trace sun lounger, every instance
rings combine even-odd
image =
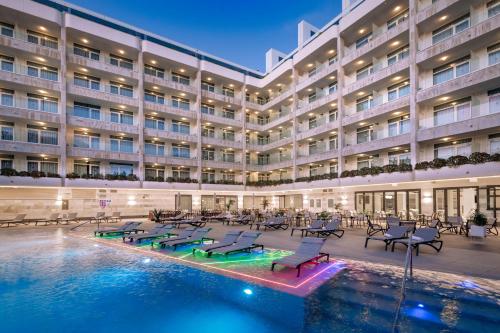
[[[316,234],[319,238],[319,236],[323,236],[328,237],[329,235],[333,235],[339,238],[343,236],[344,232],[345,231],[340,228],[341,221],[340,223],[340,220],[334,220],[332,221],[327,223],[324,227],[316,229],[312,229],[306,230],[305,235],[307,236],[310,234]]]
[[[160,221],[163,223],[174,222],[179,221],[184,219],[186,215],[186,213],[181,213],[177,215],[176,216],[167,218],[164,218]]]
[[[274,271],[274,268],[277,264],[297,269],[297,277],[299,277],[301,270],[301,266],[309,262],[313,262],[326,257],[326,261],[329,262],[329,254],[320,252],[322,247],[327,239],[324,238],[304,237],[300,245],[294,254],[273,261],[272,263],[271,270]]]
[[[143,240],[152,239],[169,235],[173,234],[170,232],[173,228],[173,225],[157,224],[149,231],[142,234],[127,235],[122,237],[122,239],[125,243],[125,239],[128,238],[130,242],[135,242],[139,243]]]
[[[314,229],[318,229],[322,228],[325,222],[324,220],[318,219],[314,219],[316,220],[312,220],[311,224],[309,226],[305,227],[296,227],[292,228],[291,235],[292,237],[295,230],[300,230],[301,232],[301,237],[303,237],[305,232],[308,230]]]
[[[268,228],[276,230],[280,230],[278,229],[284,230],[288,229],[289,225],[287,222],[285,217],[273,217],[266,219],[266,221],[259,223],[256,224],[256,229],[259,230],[262,225],[266,231]],[[252,224],[250,228],[251,230],[252,226]]]
[[[151,242],[151,246],[153,247],[155,242],[159,244],[162,247],[164,247],[163,243],[168,242],[174,240],[186,239],[190,237],[197,228],[195,227],[188,227],[180,232],[179,235],[172,237],[168,237],[159,239]]]
[[[488,217],[487,220],[486,229],[488,234],[498,235],[499,233],[497,227],[497,218]]]
[[[45,225],[48,225],[50,223],[59,223],[59,213],[53,213],[49,215],[50,216],[44,219],[38,220],[35,223],[35,225],[38,225],[38,223],[45,223]]]
[[[97,223],[101,223],[106,222],[105,212],[97,212],[95,216],[94,217],[90,217],[89,222],[89,223],[93,223],[93,222]]]
[[[135,232],[136,233],[140,231],[144,232],[144,230],[142,229],[138,229],[138,226],[142,224],[141,222],[128,222],[126,223],[120,227],[115,228],[103,229],[95,230],[94,233],[95,237],[97,235],[101,236],[106,235],[112,235],[129,234],[133,232]]]
[[[201,244],[206,240],[210,240],[213,244],[214,240],[210,238],[205,237],[207,233],[212,229],[210,228],[197,228],[188,238],[180,239],[173,239],[170,241],[166,241],[161,243],[161,246],[164,247],[168,246],[169,247],[173,247],[175,252],[177,246],[184,245],[192,244],[196,243]]]
[[[60,221],[61,224],[69,224],[71,222],[77,222],[77,213],[68,213],[67,216],[61,218]]]
[[[121,212],[113,212],[112,215],[106,218],[107,222],[113,223],[117,223],[117,222],[121,221]]]
[[[245,231],[241,235],[234,244],[227,246],[221,247],[208,251],[208,256],[210,256],[214,253],[222,254],[226,255],[237,252],[242,252],[244,251],[249,252],[255,248],[260,248],[263,250],[264,246],[254,243],[256,239],[260,236],[261,232]]]
[[[9,220],[0,221],[0,225],[2,225],[6,224],[8,228],[11,225],[28,224],[25,220],[25,218],[27,214],[17,214],[13,219]]]
[[[387,251],[388,246],[395,240],[405,238],[408,230],[407,227],[401,226],[391,226],[387,231],[387,232],[380,236],[371,235],[371,236],[366,237],[365,244],[365,248],[366,248],[369,240],[374,240],[383,241],[385,244],[385,250]]]
[[[435,249],[439,253],[443,245],[443,241],[436,239],[438,232],[437,228],[421,228],[416,230],[412,237],[411,242],[411,246],[416,249],[416,255],[419,256],[419,245],[427,245]],[[404,239],[394,240],[392,244],[392,251],[394,251],[395,245],[399,243],[405,245],[407,248],[409,243],[409,238]]]
[[[370,217],[367,217],[368,228],[367,229],[367,234],[368,236],[372,236],[378,233],[384,233],[387,229],[382,226],[382,225],[375,223],[373,223]]]
[[[188,219],[181,220],[177,221],[169,222],[174,225],[178,228],[179,227],[182,225],[189,225],[195,227],[199,227],[197,228],[203,227],[206,225],[206,221],[204,220],[202,216],[195,216],[195,217]]]
[[[449,216],[446,220],[441,222],[440,224],[440,228],[439,232],[440,234],[447,231],[453,232],[457,235],[462,229],[463,225],[463,221],[461,216]]]
[[[240,235],[241,235],[242,231],[229,231],[220,242],[216,243],[209,244],[199,247],[193,249],[193,255],[197,250],[206,252],[222,247],[224,247],[232,245],[236,242]]]
[[[229,219],[227,221],[228,226],[231,222],[234,226],[234,224],[243,225],[247,225],[252,223],[253,219],[254,218],[250,215],[241,215],[235,218]]]

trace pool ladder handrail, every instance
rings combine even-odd
[[[408,239],[408,245],[406,254],[405,259],[404,273],[400,290],[400,296],[395,314],[395,317],[393,323],[392,329],[392,333],[396,333],[399,332],[400,313],[402,305],[404,301],[406,294],[406,282],[408,278],[408,268],[410,272],[410,277],[414,276],[413,275],[413,260],[412,239],[413,231],[410,231]]]

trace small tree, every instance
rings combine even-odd
[[[261,204],[263,208],[263,210],[267,210],[268,206],[269,208],[270,203],[268,199],[264,199]]]
[[[155,209],[152,211],[152,215],[153,221],[155,221],[156,223],[160,223],[162,218],[163,212],[163,210],[159,209]]]
[[[229,211],[231,207],[235,202],[235,201],[231,199],[227,202],[226,202],[225,206],[227,211]]]

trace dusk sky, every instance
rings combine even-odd
[[[166,37],[173,40],[262,72],[265,70],[265,52],[272,47],[287,53],[297,47],[297,23],[303,19],[320,28],[341,12],[341,0],[256,0],[241,1],[214,0],[210,1],[194,0],[173,1],[157,0],[128,0],[114,1],[92,0],[68,0],[72,3]]]

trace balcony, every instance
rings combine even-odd
[[[223,111],[216,109],[213,114],[203,113],[202,111],[201,116],[202,121],[205,121],[219,124],[227,126],[231,126],[240,127],[242,126],[242,122],[241,115],[239,112],[235,112],[234,117],[235,118],[231,118],[229,114]]]
[[[357,144],[357,135],[346,135],[346,146],[342,150],[342,155],[347,156],[363,153],[378,151],[391,148],[410,144],[410,133],[408,133],[392,136],[388,136],[385,130],[381,130],[374,133],[370,140],[366,142]]]
[[[0,33],[0,46],[14,49],[18,52],[23,53],[27,55],[34,54],[44,57],[60,60],[60,52],[58,48],[51,47],[33,43],[28,41],[28,36],[26,33],[18,31],[14,31],[13,37],[6,36]]]
[[[373,99],[370,108],[366,110],[358,112],[356,105],[345,108],[345,116],[342,121],[343,126],[351,125],[357,123],[361,121],[373,120],[385,118],[387,115],[387,113],[409,108],[409,96],[405,96],[394,100],[388,101],[384,100],[382,95]]]
[[[287,106],[282,106],[280,110],[271,113],[266,116],[259,117],[256,115],[247,115],[247,127],[252,130],[259,131],[265,131],[270,129],[284,122],[292,120],[291,111],[291,107]]]
[[[139,101],[137,98],[120,95],[112,92],[111,86],[107,85],[100,85],[98,89],[92,89],[73,84],[68,84],[68,94],[70,94],[79,97],[85,97],[90,99],[94,99],[106,102],[111,106],[118,104],[120,105],[123,104],[128,106],[137,107],[139,106]]]
[[[264,104],[263,103],[261,109],[263,110],[271,108],[275,105],[281,102],[287,98],[291,97],[292,91],[290,87],[286,87],[281,91],[277,91],[270,94],[268,101]]]
[[[155,137],[163,139],[171,140],[177,142],[185,141],[195,143],[197,142],[197,137],[198,136],[187,133],[175,132],[171,130],[162,130],[150,128],[144,128],[144,135],[147,137]]]
[[[240,98],[238,93],[235,93],[234,96],[226,92],[222,89],[218,87],[213,87],[213,91],[209,91],[205,89],[201,90],[202,94],[202,98],[203,97],[210,99],[214,99],[222,102],[225,103],[241,105],[241,98]]]
[[[282,135],[277,134],[270,136],[269,140],[259,140],[255,137],[251,137],[247,142],[247,149],[261,151],[266,151],[278,148],[287,145],[291,144],[293,141],[291,133],[291,130],[288,130],[280,134]]]
[[[242,165],[241,161],[237,158],[235,158],[233,162],[229,159],[225,159],[221,156],[215,156],[215,160],[202,160],[202,167],[207,167],[217,169],[225,169],[240,170],[242,169]]]
[[[309,148],[309,149],[299,151],[296,162],[297,165],[312,163],[325,160],[329,160],[337,158],[339,152],[336,146],[331,147],[329,143],[322,142],[316,145],[314,149]]]
[[[27,141],[27,134],[26,130],[16,128],[14,131],[14,135],[13,140],[0,140],[0,151],[9,152],[21,153],[34,154],[41,155],[39,154],[54,155],[61,156],[61,149],[59,145],[57,145],[57,135],[55,139],[56,144],[52,144],[34,143]]]
[[[12,71],[0,70],[0,80],[3,81],[8,82],[9,86],[19,85],[32,87],[39,88],[46,90],[59,91],[60,87],[59,78],[54,78],[46,73],[40,70],[36,71],[31,70],[30,67],[18,64],[14,64],[12,67]]]
[[[212,145],[230,148],[237,149],[242,149],[243,145],[241,139],[242,138],[238,139],[236,137],[232,140],[229,139],[229,137],[224,137],[223,133],[216,133],[215,135],[211,136],[202,136],[202,143]]]
[[[144,163],[152,164],[156,163],[162,165],[182,166],[191,167],[197,167],[198,161],[195,156],[185,157],[180,157],[174,156],[171,151],[169,154],[167,151],[165,156],[144,155]]]
[[[195,95],[197,94],[197,89],[190,81],[190,84],[182,84],[184,83],[174,81],[167,77],[166,72],[164,78],[160,78],[156,76],[145,73],[144,77],[144,81],[151,84],[166,87],[175,90]]]
[[[320,107],[330,103],[338,99],[338,94],[337,90],[331,92],[331,93],[327,90],[317,94],[315,101],[310,101],[307,99],[303,100],[299,100],[296,113],[296,117],[312,111]]]
[[[277,169],[281,169],[291,167],[293,162],[290,154],[282,155],[272,154],[269,159],[266,163],[261,163],[257,160],[251,160],[247,165],[247,170],[252,171],[263,172],[267,172],[272,171]]]
[[[480,69],[476,70],[467,74],[421,90],[417,94],[417,102],[423,102],[452,92],[455,94],[461,94],[465,96],[469,96],[473,94],[483,92],[490,89],[494,89],[498,87],[498,79],[500,76],[500,63]]]
[[[123,149],[120,151],[113,146],[109,143],[100,142],[98,146],[90,148],[74,147],[72,143],[68,145],[68,156],[76,157],[81,158],[87,158],[103,160],[112,160],[118,161],[139,162],[139,155],[136,148],[128,149]]]
[[[6,118],[10,118],[44,122],[47,123],[60,123],[60,116],[57,103],[46,103],[37,99],[29,100],[25,97],[16,97],[12,99],[12,103],[8,103],[0,104],[0,114]]]
[[[175,115],[192,119],[196,119],[196,110],[191,106],[188,108],[180,107],[180,105],[173,103],[169,100],[165,100],[164,104],[161,104],[152,102],[144,101],[144,105],[145,109],[156,112],[158,112],[169,115]]]
[[[328,62],[324,63],[317,67],[314,75],[307,75],[303,77],[299,78],[296,88],[296,91],[299,91],[309,86],[315,82],[327,76],[337,70],[339,66],[338,62],[336,61]]]
[[[103,72],[110,73],[114,75],[122,76],[132,78],[138,81],[139,75],[134,65],[132,68],[126,68],[112,64],[111,58],[107,56],[100,54],[99,56],[99,60],[97,60],[77,54],[78,52],[71,48],[69,48],[67,55],[68,63],[92,69]]]
[[[99,120],[74,116],[73,114],[72,107],[67,107],[68,112],[67,115],[67,121],[68,125],[75,127],[82,128],[89,128],[97,130],[101,133],[104,132],[111,133],[115,133],[119,132],[124,133],[135,135],[139,135],[139,128],[135,125],[131,125],[112,122],[109,114],[101,114],[101,119]]]
[[[315,126],[311,127],[307,119],[305,119],[302,125],[298,126],[295,137],[297,141],[303,140],[310,137],[319,135],[323,133],[338,129],[339,123],[334,117],[335,120],[330,120],[329,114],[324,116],[316,118]]]

